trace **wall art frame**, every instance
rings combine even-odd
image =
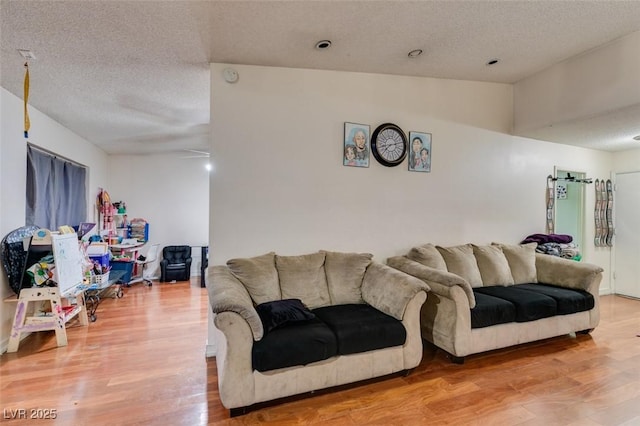
[[[430,173],[431,172],[432,152],[432,134],[424,132],[410,131],[409,134],[409,153],[408,170],[410,171]]]
[[[343,165],[351,167],[369,167],[370,159],[370,126],[366,124],[362,124],[349,122],[344,122],[343,153]]]

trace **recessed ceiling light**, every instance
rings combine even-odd
[[[315,48],[321,50],[329,48],[331,45],[332,44],[330,40],[321,40],[316,43]]]
[[[492,66],[496,64],[501,60],[497,58],[494,58],[486,62],[487,67],[488,66]]]
[[[638,135],[632,138],[635,139],[633,140],[640,141],[640,135]]]
[[[417,49],[413,50],[408,53],[408,57],[411,58],[415,58],[419,56],[423,53],[423,50],[421,49]]]

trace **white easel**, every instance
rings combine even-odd
[[[10,301],[18,300],[11,331],[7,352],[11,353],[17,351],[22,333],[53,330],[56,334],[57,346],[64,346],[68,344],[65,324],[77,315],[82,326],[88,326],[88,319],[82,282],[82,259],[78,245],[77,234],[71,234],[51,235],[51,241],[56,267],[58,287],[36,287],[21,289],[19,297]],[[48,301],[51,307],[46,311],[39,310],[35,305]],[[64,309],[63,298],[68,305],[70,299],[75,299],[75,306],[71,310]]]

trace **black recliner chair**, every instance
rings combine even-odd
[[[167,246],[163,248],[163,258],[160,263],[161,269],[161,282],[172,281],[172,280],[181,281],[189,280],[192,260],[191,253],[191,246],[182,245],[178,246]]]

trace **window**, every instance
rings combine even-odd
[[[52,154],[32,145],[28,145],[27,150],[26,224],[27,225],[34,225],[53,230],[63,225],[78,226],[80,222],[86,221],[86,167]]]

